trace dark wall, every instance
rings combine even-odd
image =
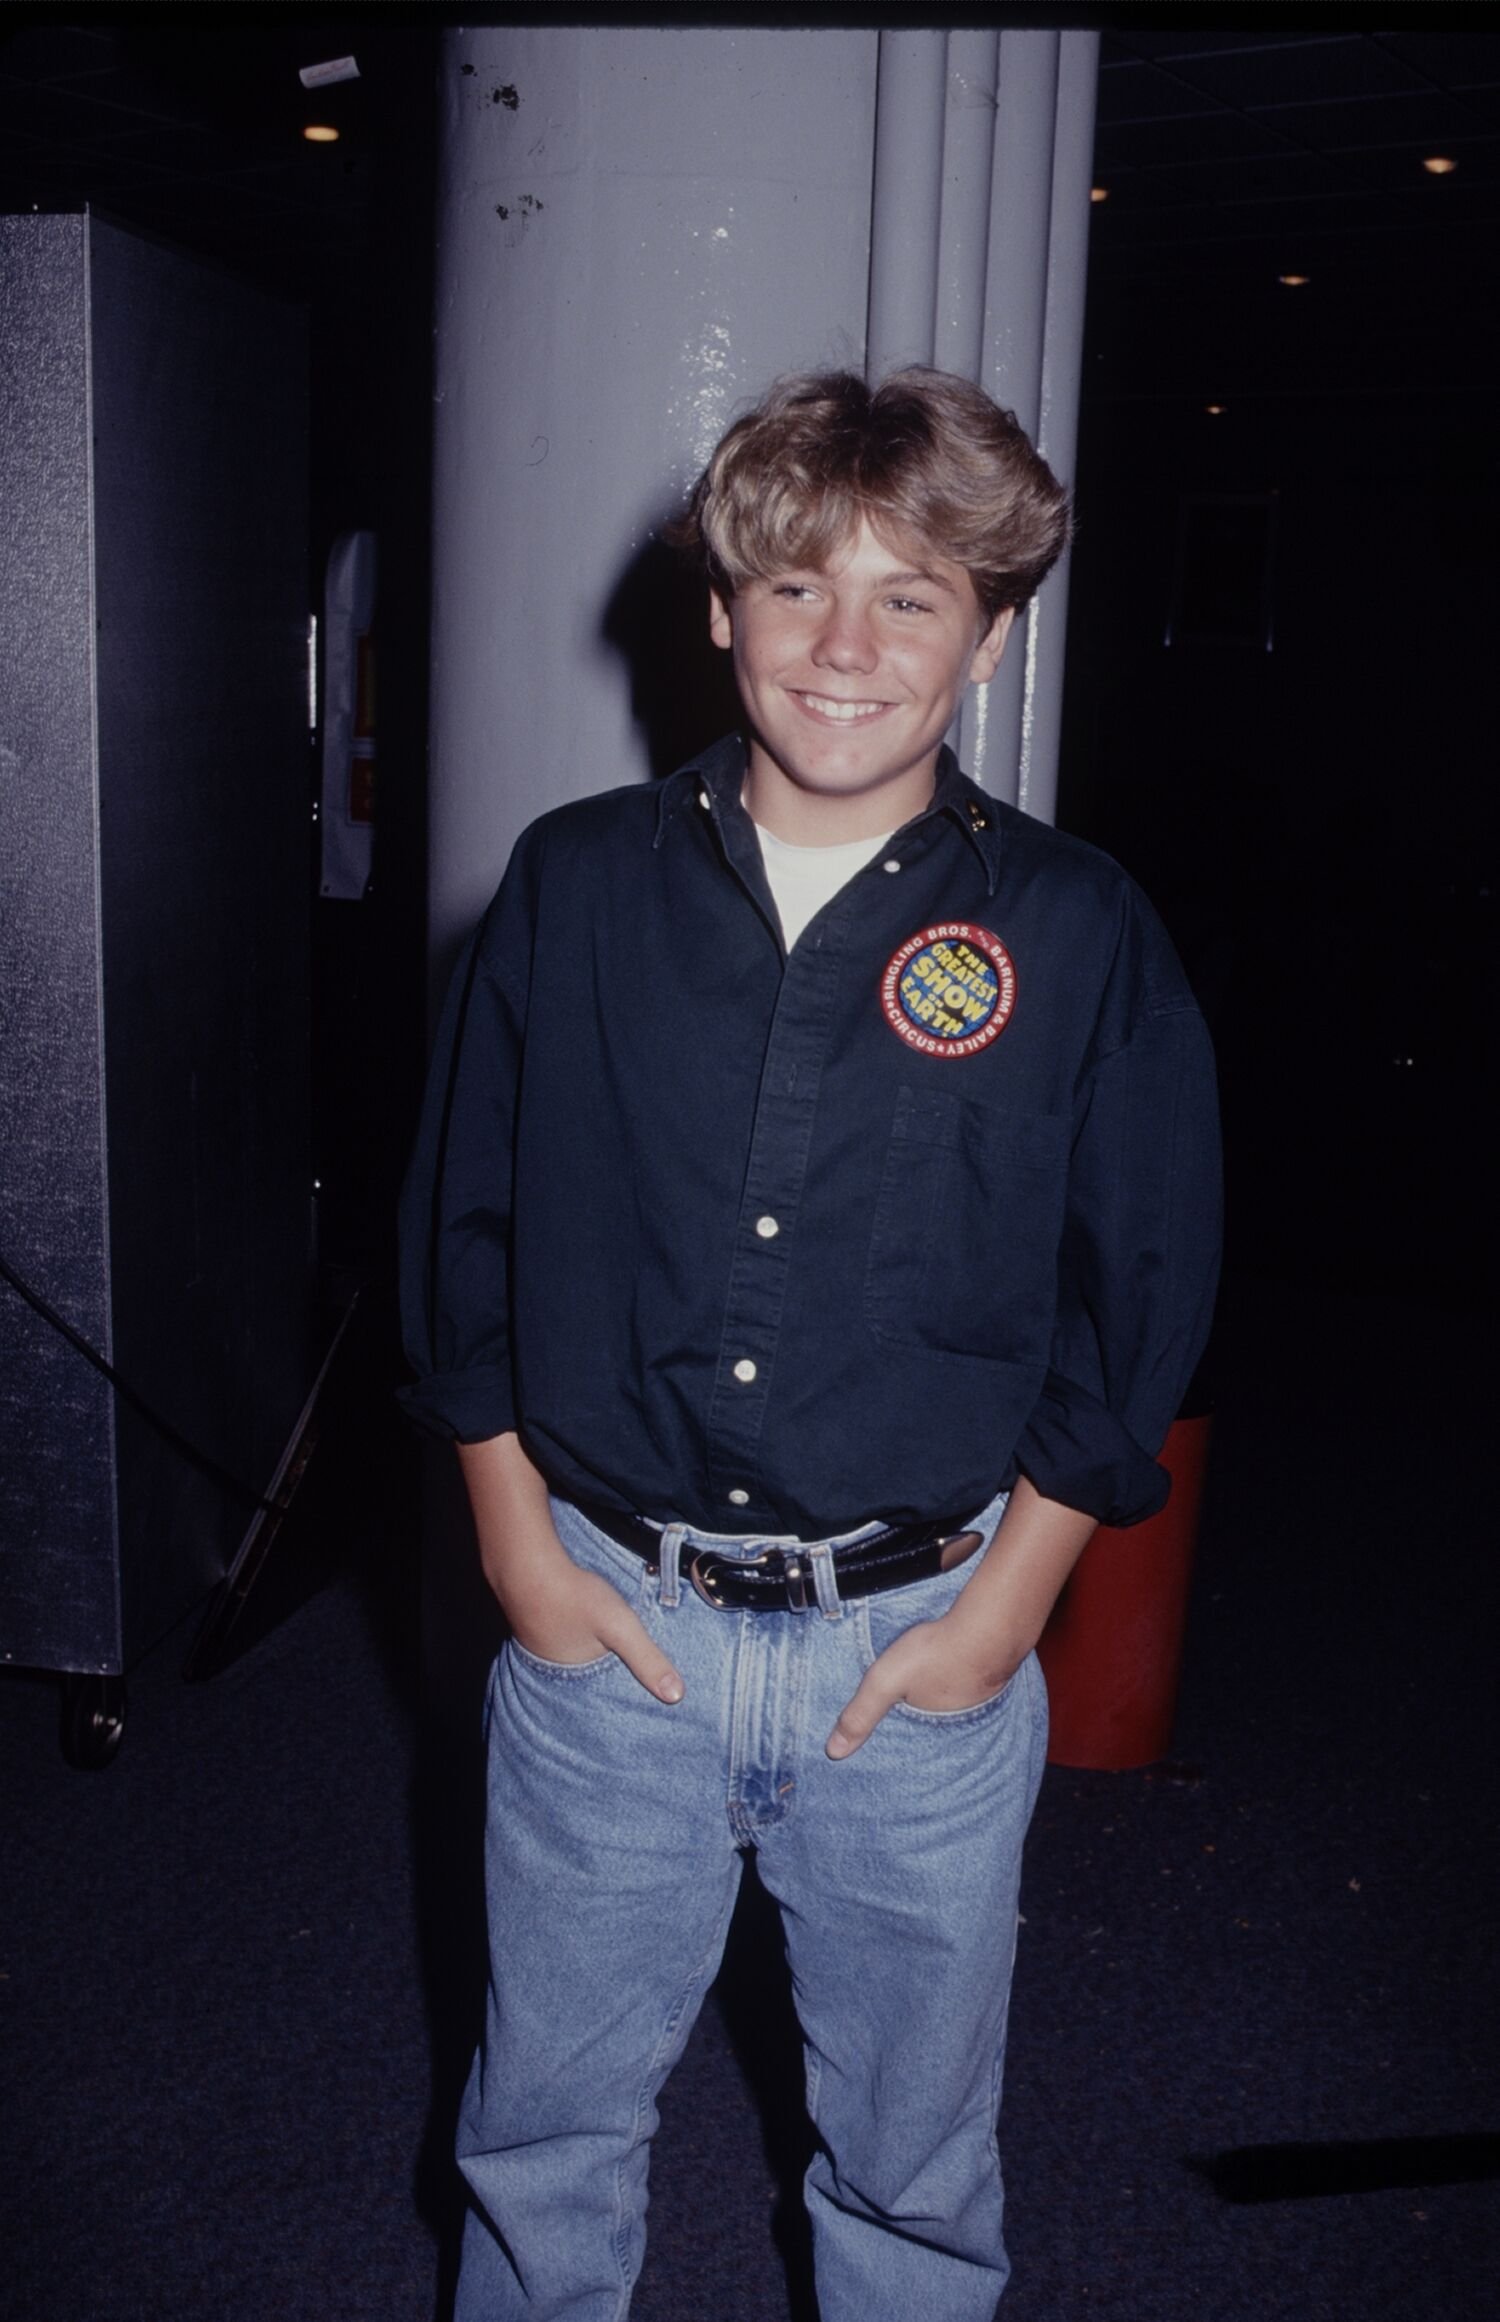
[[[321,616],[324,569],[331,544],[344,531],[366,527],[376,533],[379,569],[376,626],[377,711],[374,870],[364,901],[313,899],[314,1135],[323,1260],[337,1293],[357,1282],[383,1296],[391,1278],[394,1205],[421,1085],[426,1025],[425,861],[430,483],[435,29],[406,27],[400,74],[372,70],[358,90],[378,162],[364,235],[322,272],[312,302],[312,431],[309,599]]]
[[[1464,315],[1462,279],[1427,284],[1415,317],[1390,273],[1334,281],[1331,314],[1308,289],[1138,285],[1129,300],[1102,284],[1093,312],[1079,479],[1060,819],[1124,860],[1163,909],[1211,1018],[1220,1052],[1229,1153],[1231,1262],[1284,1276],[1461,1301],[1486,1294],[1483,1127],[1494,1046],[1493,653],[1500,593],[1490,548],[1500,491],[1488,325]],[[1270,650],[1246,610],[1251,592],[1234,546],[1206,573],[1190,542],[1219,519],[1247,535],[1268,508]],[[1239,502],[1227,520],[1202,504]]]
[[[196,259],[93,219],[89,224],[101,904],[114,1354],[124,1377],[232,1473],[261,1486],[272,1474],[311,1382],[306,865],[306,621],[300,580],[306,524],[307,331],[301,310]],[[127,1654],[154,1640],[222,1571],[246,1518],[129,1406],[117,1407],[122,1596]]]

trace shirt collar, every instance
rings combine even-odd
[[[942,814],[961,828],[978,856],[984,871],[987,893],[993,896],[999,879],[1002,849],[1000,809],[996,801],[960,770],[955,754],[945,745],[940,755],[933,799],[928,814]]]
[[[670,819],[686,809],[708,807],[721,817],[739,810],[748,754],[743,737],[735,731],[722,738],[661,783],[654,845],[660,845]]]
[[[683,810],[708,808],[719,821],[739,815],[748,753],[742,734],[730,733],[661,784],[654,844],[660,846],[670,819]],[[928,807],[906,827],[910,828],[938,814],[957,824],[976,851],[984,870],[988,894],[994,894],[999,875],[1001,841],[997,803],[961,772],[955,754],[945,744],[939,756],[933,797]]]

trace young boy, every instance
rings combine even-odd
[[[962,379],[909,369],[874,391],[844,373],[790,378],[727,432],[684,523],[707,564],[712,639],[733,655],[745,726],[670,779],[564,805],[526,831],[449,996],[404,1212],[412,1412],[459,1443],[484,1569],[511,1627],[489,1695],[489,2007],[458,2136],[471,2197],[458,2298],[459,2322],[619,2322],[640,2265],[654,2102],[717,1968],[746,1848],[782,1913],[819,2148],[807,2181],[822,2322],[990,2322],[1007,2275],[995,2133],[1023,1836],[1044,1763],[1046,1702],[1032,1647],[1093,1525],[1151,1514],[1168,1488],[1154,1460],[1207,1330],[1218,1234],[1215,1114],[1205,1029],[1152,911],[1111,862],[977,790],[943,744],[967,684],[993,675],[1014,619],[1065,543],[1066,497],[1012,418]]]

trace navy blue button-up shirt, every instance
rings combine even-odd
[[[975,1510],[1023,1471],[1045,1495],[1120,1524],[1154,1512],[1168,1488],[1156,1460],[1210,1320],[1220,1224],[1216,1110],[1208,1036],[1167,937],[1147,902],[1112,861],[980,792],[943,752],[933,800],[820,910],[788,957],[753,828],[740,803],[745,748],[734,736],[667,781],[568,803],[530,827],[459,966],[443,1017],[403,1208],[403,1302],[414,1417],[465,1442],[514,1428],[562,1494],[721,1532],[827,1536],[876,1517],[899,1521]]]

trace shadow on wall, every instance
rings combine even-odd
[[[641,732],[652,776],[661,779],[740,722],[740,708],[729,655],[713,645],[708,632],[707,583],[691,560],[653,535],[630,562],[606,603],[600,633],[604,642],[621,656],[629,672],[632,713]]]

